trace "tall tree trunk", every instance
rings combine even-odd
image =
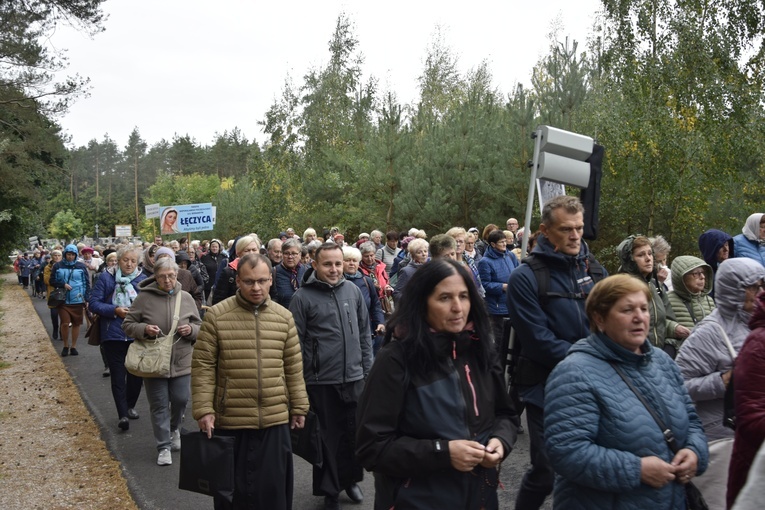
[[[134,156],[134,186],[135,208],[135,226],[136,230],[138,229],[139,221],[138,195],[138,172],[137,157],[137,153]]]

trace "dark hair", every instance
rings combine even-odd
[[[431,326],[426,321],[428,313],[428,299],[438,284],[446,278],[456,274],[462,277],[468,289],[471,307],[468,320],[473,323],[473,329],[479,340],[473,343],[477,360],[483,369],[489,369],[495,356],[493,338],[485,305],[476,287],[471,273],[456,261],[449,259],[436,259],[422,265],[413,275],[407,284],[407,288],[386,327],[385,344],[389,343],[394,335],[404,348],[409,365],[409,370],[423,375],[433,370],[445,370],[434,351],[434,347],[429,339]]]
[[[506,237],[503,231],[501,230],[495,230],[491,232],[490,232],[486,240],[490,243],[496,243],[506,239]]]
[[[386,240],[397,240],[399,239],[399,235],[398,232],[394,231],[388,231],[386,235]]]
[[[272,272],[272,265],[270,260],[267,256],[257,253],[250,252],[241,257],[237,267],[240,268],[245,266],[253,268],[261,264],[265,264],[267,266],[269,274]]]
[[[333,250],[340,250],[342,254],[342,249],[337,243],[333,242],[326,242],[319,246],[316,250],[314,254],[314,260],[318,262],[320,254],[324,251]]]

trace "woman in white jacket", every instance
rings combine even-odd
[[[723,426],[723,403],[725,390],[730,380],[734,360],[750,331],[748,323],[755,305],[756,292],[753,287],[765,277],[765,267],[748,258],[733,258],[721,263],[715,278],[716,300],[717,308],[694,328],[691,334],[683,343],[676,360],[685,381],[685,385],[695,404],[710,444],[710,458],[708,471],[696,480],[696,484],[703,494],[710,508],[725,508],[725,498],[729,463],[732,451],[733,431]]]

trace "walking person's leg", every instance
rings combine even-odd
[[[170,427],[170,414],[169,379],[163,378],[143,378],[146,395],[150,409],[152,427],[156,443],[156,447],[158,451],[165,449],[169,450],[171,446]]]

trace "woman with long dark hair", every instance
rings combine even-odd
[[[423,265],[414,273],[400,304],[388,323],[385,342],[368,376],[359,407],[357,455],[363,466],[375,475],[375,508],[427,508],[496,509],[499,466],[514,446],[519,419],[508,397],[498,358],[494,349],[488,315],[468,270],[451,259],[436,259]]]

